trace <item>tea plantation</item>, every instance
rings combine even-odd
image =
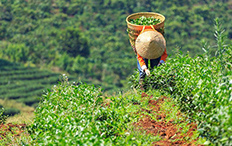
[[[139,111],[148,111],[147,115],[154,117],[159,113],[150,114],[148,103],[150,98],[142,98],[138,96],[144,91],[137,89],[138,85],[138,72],[131,76],[130,80],[134,89],[135,93],[107,97],[103,96],[101,90],[92,86],[84,84],[76,85],[69,84],[66,77],[64,75],[64,82],[54,88],[44,96],[43,100],[39,105],[35,112],[35,117],[34,122],[29,129],[34,143],[42,145],[134,145],[152,145],[154,141],[158,141],[163,137],[155,137],[149,135],[145,136],[132,128],[134,123],[144,116],[138,115]],[[223,56],[220,61],[220,58],[210,57],[207,53],[196,57],[192,58],[187,55],[180,54],[176,57],[168,60],[167,63],[152,70],[152,76],[145,79],[147,84],[145,92],[149,92],[156,93],[155,96],[168,95],[185,115],[188,123],[197,123],[197,127],[200,137],[207,140],[199,144],[208,145],[224,145],[228,146],[232,145],[232,117],[232,96],[231,92],[232,88],[232,74],[231,70],[232,66],[232,47],[231,44],[217,49],[223,49],[225,53],[219,54]],[[181,118],[173,123],[182,124],[183,120]],[[222,40],[220,36],[216,34],[218,40]],[[155,123],[160,119],[153,118]],[[174,112],[174,109],[169,109],[169,111]],[[182,129],[187,128],[182,125]],[[219,44],[224,42],[217,41]],[[175,113],[174,117],[179,116]],[[170,105],[168,108],[174,108]],[[196,136],[190,136],[191,139]],[[184,139],[190,139],[185,137]]]
[[[192,137],[198,139],[199,144],[231,146],[232,142],[232,29],[231,21],[232,17],[232,0],[215,1],[217,0],[191,1],[165,0],[161,1],[141,0],[135,1],[119,0],[55,0],[0,0],[0,99],[13,100],[35,107],[34,116],[22,133],[18,134],[8,129],[9,135],[3,134],[6,120],[5,113],[21,115],[19,109],[6,109],[4,104],[0,105],[0,145],[143,145],[154,145],[154,141],[160,141],[167,136],[171,139],[176,136],[161,135],[148,135],[146,131],[138,132],[134,124],[145,117],[150,116],[154,122],[160,122],[160,118],[157,119],[158,113],[153,113],[149,106],[150,99],[155,100],[162,96],[167,97],[175,106],[167,104],[166,110],[176,119],[168,120],[176,124],[186,132],[186,125],[195,123],[197,127]],[[139,76],[138,72],[133,72],[136,67],[136,58],[129,44],[125,19],[131,13],[147,11],[162,13],[166,18],[165,23],[165,38],[167,42],[167,50],[169,54],[167,61],[160,66],[151,70],[151,76],[145,78],[145,91],[140,91],[138,82]],[[51,66],[58,68],[76,77],[70,77],[49,71]],[[151,93],[153,97],[142,98],[141,96],[144,92]],[[82,82],[91,81],[91,85],[83,83],[74,84],[72,81]],[[117,90],[126,90],[126,94],[122,91],[118,94],[109,94]],[[190,137],[182,137],[182,140],[189,141]],[[26,66],[32,63],[36,68]],[[225,29],[220,25],[219,20],[215,18],[219,18]],[[111,92],[103,94],[103,89]],[[177,114],[177,110],[181,112],[182,117]],[[8,111],[3,113],[2,106]],[[212,25],[214,18],[217,25]],[[42,70],[38,68],[45,68],[48,70]],[[95,87],[100,84],[101,88]],[[133,88],[127,90],[128,86]]]
[[[149,98],[141,98],[141,90],[137,89],[138,85],[138,73],[136,72],[131,76],[130,80],[135,90],[129,94],[110,96],[104,95],[100,89],[94,86],[83,84],[76,85],[69,82],[67,76],[63,76],[63,81],[44,94],[43,99],[36,108],[35,117],[32,124],[28,126],[29,135],[19,141],[25,144],[46,145],[131,145],[135,144],[140,145],[151,145],[156,141],[162,140],[162,136],[153,136],[138,132],[132,124],[142,118],[141,111],[152,117],[157,116],[149,111]],[[183,118],[187,118],[187,123],[196,123],[198,131],[193,137],[200,136],[203,140],[198,142],[205,145],[224,145],[228,146],[232,144],[231,130],[232,124],[232,96],[231,92],[232,88],[232,74],[231,70],[232,66],[232,45],[230,44],[218,47],[219,57],[210,57],[207,53],[191,58],[190,56],[179,54],[177,57],[169,59],[165,64],[152,70],[152,76],[145,79],[147,86],[145,92],[149,92],[155,95],[154,99],[162,95],[169,96],[175,104],[186,117],[180,117],[173,123],[182,124],[183,131],[187,128],[183,126]],[[225,43],[221,40],[221,36],[216,33],[218,46]],[[159,121],[159,119],[153,118],[154,122]],[[11,143],[7,139],[4,143]],[[171,105],[166,108],[174,108]],[[223,34],[219,30],[218,34]],[[176,110],[168,109],[172,112]],[[177,117],[176,113],[173,117]]]
[[[48,89],[49,89],[54,85],[58,83],[60,74],[56,73],[52,73],[51,71],[41,70],[31,67],[25,67],[20,64],[17,64],[13,63],[0,59],[0,98],[3,99],[14,99],[16,100],[24,103],[31,106],[39,102],[39,97]]]

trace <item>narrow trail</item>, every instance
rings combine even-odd
[[[162,140],[153,143],[154,146],[196,146],[195,142],[197,141],[197,138],[192,140],[193,133],[197,130],[197,125],[193,123],[186,125],[189,127],[188,131],[182,132],[183,128],[178,126],[173,119],[172,119],[168,121],[167,122],[166,115],[164,112],[160,110],[161,106],[161,105],[164,101],[169,99],[166,97],[161,97],[157,100],[151,100],[152,96],[149,97],[146,93],[142,93],[142,98],[150,98],[149,102],[149,106],[150,110],[143,110],[143,112],[145,112],[149,113],[149,115],[145,114],[142,114],[143,118],[141,119],[136,123],[133,124],[143,131],[146,131],[147,134],[151,134],[155,136],[158,135],[162,137]],[[154,116],[152,120],[152,118],[150,115]],[[176,105],[172,105],[173,107]],[[176,115],[179,116],[181,115]],[[156,120],[153,119],[155,118]]]

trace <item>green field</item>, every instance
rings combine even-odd
[[[0,98],[3,99],[14,99],[14,100],[22,102],[28,105],[32,105],[38,103],[42,94],[49,89],[54,85],[58,83],[59,81],[60,74],[56,73],[52,73],[51,71],[41,70],[34,67],[24,67],[23,65],[9,62],[5,60],[0,59]]]

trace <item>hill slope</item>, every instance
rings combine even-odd
[[[181,51],[185,54],[189,51],[190,55],[193,56],[203,52],[199,47],[207,44],[211,46],[215,45],[213,41],[214,36],[213,34],[214,26],[212,25],[215,18],[218,17],[226,30],[226,35],[231,41],[232,35],[231,21],[232,17],[231,0],[215,1],[217,0],[203,0],[205,1],[193,0],[182,1],[176,0],[165,0],[161,1],[155,0],[142,0],[134,1],[122,0],[118,1],[114,0],[74,0],[70,1],[60,0],[41,0],[33,1],[17,0],[0,1],[0,57],[16,62],[29,62],[41,66],[46,66],[48,69],[51,66],[56,66],[74,75],[82,80],[90,80],[92,83],[100,85],[107,90],[113,90],[127,87],[126,80],[129,75],[131,75],[136,67],[136,58],[132,49],[130,46],[128,36],[126,30],[126,24],[125,20],[127,16],[133,13],[143,11],[149,11],[161,13],[166,17],[165,26],[165,37],[167,41],[167,51],[170,57]],[[210,50],[211,55],[214,55],[216,48]]]
[[[38,69],[33,67],[24,67],[23,65],[9,62],[5,60],[0,59],[0,98],[3,99],[14,99],[14,100],[22,102],[28,105],[32,105],[37,103],[41,100],[39,98],[44,92],[42,91],[47,91],[47,89],[49,89],[54,85],[58,83],[60,76],[61,75],[57,73],[53,73],[49,71],[41,70]]]
[[[232,44],[227,44],[218,49],[224,51],[219,53],[224,57],[211,57],[206,54],[192,58],[187,55],[179,55],[153,70],[150,77],[146,77],[145,81],[146,85],[145,92],[138,89],[138,72],[131,76],[131,80],[134,90],[123,94],[111,96],[104,95],[101,89],[93,85],[81,84],[75,84],[67,82],[67,76],[63,76],[63,80],[60,85],[55,86],[43,96],[43,99],[36,109],[33,123],[28,128],[31,138],[28,143],[47,145],[51,144],[70,145],[76,144],[99,145],[115,145],[136,144],[141,145],[164,144],[192,144],[196,142],[199,144],[224,145],[231,145],[232,103],[232,96],[231,92],[232,86],[232,73],[231,69],[232,65]],[[165,100],[161,95],[167,95],[169,99]],[[159,134],[157,135],[145,135],[145,133]],[[224,42],[220,42],[220,36],[218,36],[218,44]],[[135,128],[142,128],[142,132],[137,129]],[[199,139],[199,136],[204,137]]]

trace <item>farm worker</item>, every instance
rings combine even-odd
[[[140,33],[135,42],[135,48],[137,55],[137,64],[139,72],[140,78],[139,82],[140,84],[141,85],[146,74],[148,77],[150,74],[149,68],[155,68],[153,67],[158,66],[165,62],[167,57],[166,46],[166,42],[162,34],[159,32],[155,30],[151,29],[145,29],[144,31]],[[150,67],[148,65],[148,60],[150,60]]]

